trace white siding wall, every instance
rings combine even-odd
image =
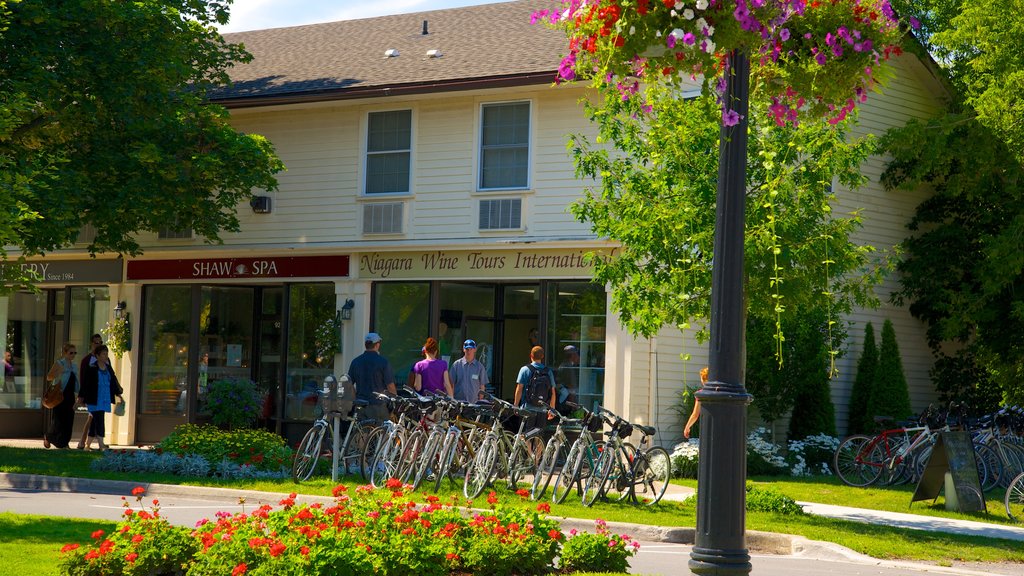
[[[239,130],[262,134],[270,139],[288,170],[279,175],[280,191],[272,193],[273,213],[255,216],[246,204],[239,207],[242,232],[225,236],[225,249],[257,245],[304,245],[325,248],[358,242],[363,246],[379,244],[382,238],[361,235],[363,154],[367,113],[374,110],[413,109],[412,194],[402,197],[406,202],[406,235],[383,237],[389,245],[454,240],[485,242],[499,238],[592,238],[588,227],[573,220],[566,207],[581,194],[582,185],[574,179],[573,166],[565,147],[568,134],[587,127],[578,101],[582,89],[542,86],[523,88],[320,104],[298,108],[279,107],[233,111],[233,122]],[[480,107],[481,103],[526,100],[532,104],[530,189],[522,191],[511,191],[498,197],[523,197],[524,232],[488,232],[481,235],[477,230],[478,198],[487,197],[476,192]],[[145,247],[202,246],[202,241],[162,241],[149,234],[141,239]]]
[[[846,429],[849,395],[862,345],[864,325],[873,321],[879,345],[883,321],[890,319],[894,324],[914,411],[920,411],[937,397],[928,375],[933,361],[925,339],[925,326],[911,317],[906,308],[898,308],[888,303],[890,293],[898,287],[898,278],[890,277],[876,290],[883,305],[875,310],[856,310],[847,319],[850,323],[845,355],[838,362],[839,374],[832,384],[832,398],[836,408],[838,431],[842,434]],[[917,206],[926,196],[926,191],[904,192],[886,192],[877,181],[888,159],[874,156],[862,168],[871,181],[859,190],[838,189],[835,210],[839,214],[862,210],[863,228],[855,235],[855,241],[875,246],[880,251],[889,251],[909,234],[906,227]],[[857,135],[872,133],[880,136],[889,128],[903,125],[910,117],[927,118],[940,110],[942,89],[915,57],[907,56],[897,60],[897,76],[882,94],[872,94],[861,111]],[[658,375],[656,413],[652,418],[665,433],[658,439],[668,444],[681,438],[681,421],[670,409],[679,397],[684,381],[695,387],[699,382],[699,371],[708,361],[707,345],[698,345],[691,332],[685,335],[673,327],[665,327],[657,337]],[[649,354],[649,342],[636,342],[631,350],[635,359],[645,362]],[[788,423],[780,420],[775,427],[776,434],[784,434]],[[638,409],[648,400],[637,397],[630,406]],[[636,394],[647,390],[635,381],[631,384]],[[685,363],[680,357],[686,353],[691,359]]]

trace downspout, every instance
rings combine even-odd
[[[650,425],[655,427],[660,432],[658,425],[657,399],[658,389],[658,375],[657,336],[653,336],[649,342],[649,388],[648,409],[649,421]],[[657,441],[657,433],[652,440],[652,445],[659,445]]]

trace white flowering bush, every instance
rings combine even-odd
[[[747,472],[749,476],[770,475],[783,475],[788,474],[789,467],[784,457],[781,453],[781,448],[770,440],[770,433],[765,427],[759,427],[747,435]]]
[[[831,460],[840,442],[839,438],[824,434],[818,434],[799,440],[793,440],[788,443],[788,452],[786,458],[793,476],[832,475]]]
[[[672,476],[679,478],[696,478],[698,469],[698,455],[699,439],[690,439],[676,445],[670,455],[670,459],[672,467]]]

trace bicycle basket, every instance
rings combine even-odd
[[[630,437],[633,433],[633,426],[628,422],[623,421],[619,424],[617,429],[619,437],[624,438]]]

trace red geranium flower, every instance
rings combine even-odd
[[[145,488],[141,486],[136,486],[138,487],[133,488],[131,492],[133,496],[140,496],[144,494],[146,490],[145,489]]]
[[[560,540],[562,536],[562,534],[559,530],[555,529],[551,529],[548,533],[549,537],[554,540]]]
[[[63,553],[69,552],[77,549],[81,546],[80,545],[76,543],[70,543],[61,548],[60,552]]]
[[[537,511],[547,514],[548,513],[550,513],[550,504],[546,502],[543,502],[537,505]]]
[[[98,539],[102,538],[104,534],[104,530],[95,530],[90,536],[94,539]]]
[[[130,553],[125,556],[125,560],[130,563],[132,563],[138,558],[138,554],[136,553]]]
[[[244,563],[240,563],[234,568],[231,574],[233,576],[239,576],[247,571],[247,565]]]

